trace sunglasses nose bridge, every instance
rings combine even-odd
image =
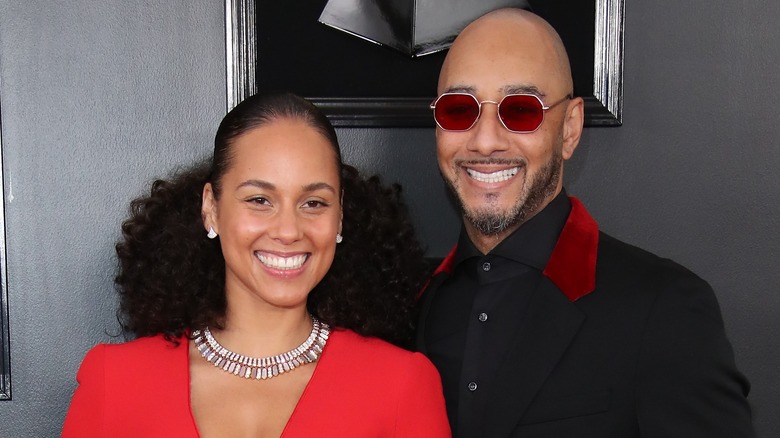
[[[482,119],[483,111],[483,104],[491,104],[495,106],[495,117],[499,123],[505,128],[506,128],[499,114],[499,110],[501,103],[500,101],[486,100],[481,101],[477,101],[479,108],[479,114],[472,127],[478,123]]]
[[[481,114],[483,104],[490,104],[495,105],[496,109],[497,112],[500,105],[500,102],[489,100],[482,100],[484,101],[479,101],[478,104],[480,108],[480,112]]]

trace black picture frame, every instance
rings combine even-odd
[[[227,110],[245,98],[259,91],[277,89],[287,89],[306,96],[323,110],[336,127],[434,127],[429,105],[435,96],[435,82],[444,52],[413,59],[330,28],[315,21],[327,0],[301,2],[293,8],[290,3],[270,0],[226,0]],[[546,18],[560,33],[571,59],[576,93],[585,99],[586,126],[618,126],[622,124],[622,103],[624,0],[584,0],[575,7],[564,0],[529,1],[537,14]],[[403,91],[393,90],[389,85],[400,83]],[[430,88],[420,90],[418,84]]]
[[[7,283],[6,255],[5,212],[3,177],[2,153],[3,149],[2,136],[2,113],[0,110],[0,400],[11,400],[11,376],[9,322]]]

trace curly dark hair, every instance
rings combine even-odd
[[[338,245],[332,266],[323,279],[308,296],[307,307],[313,315],[332,326],[350,329],[367,336],[375,336],[408,348],[414,328],[414,298],[429,274],[429,267],[424,261],[423,250],[416,237],[398,185],[385,186],[377,175],[365,179],[353,166],[342,164],[334,130],[318,109],[302,98],[290,94],[257,95],[244,102],[225,117],[216,138],[214,157],[178,172],[168,179],[154,181],[149,194],[132,201],[130,216],[122,225],[123,238],[116,246],[120,270],[115,280],[120,295],[119,320],[125,332],[139,336],[162,335],[174,342],[190,329],[222,326],[226,309],[225,284],[225,263],[218,240],[207,239],[201,215],[202,190],[207,181],[216,186],[230,164],[230,142],[245,132],[277,118],[297,118],[305,121],[325,135],[333,145],[342,170],[343,210],[342,232],[345,240]]]

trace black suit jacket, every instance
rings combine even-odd
[[[599,232],[596,224],[578,200],[572,197],[572,210],[544,272],[544,277],[533,294],[520,330],[507,347],[505,356],[497,359],[497,385],[479,390],[475,396],[484,398],[488,406],[478,430],[455,436],[549,438],[580,437],[641,438],[733,438],[754,436],[747,397],[749,384],[736,368],[715,295],[707,283],[683,267]],[[427,312],[440,284],[447,279],[454,249],[434,274],[421,299],[417,346],[423,353]]]

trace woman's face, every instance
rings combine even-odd
[[[334,258],[336,233],[340,232],[342,216],[338,167],[333,147],[323,135],[304,121],[282,117],[246,132],[233,140],[231,163],[221,182],[220,199],[215,198],[210,183],[204,187],[203,207],[206,229],[210,226],[218,233],[226,265],[226,292],[228,303],[247,303],[252,300],[278,308],[292,308],[305,306],[308,294],[327,272]]]

